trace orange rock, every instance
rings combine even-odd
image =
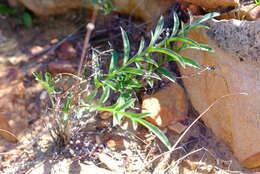
[[[208,9],[224,8],[231,7],[235,7],[239,6],[239,0],[179,0],[180,3],[190,3],[195,5],[198,6]]]
[[[184,91],[180,85],[176,84],[170,84],[169,86],[161,90],[155,94],[151,96],[145,96],[143,99],[142,109],[142,113],[151,113],[150,117],[146,117],[146,120],[160,127],[165,127],[175,122],[183,120],[186,118],[188,110],[188,105]]]
[[[215,135],[223,139],[232,149],[235,155],[244,166],[248,168],[260,167],[260,138],[259,134],[260,130],[260,109],[259,105],[260,101],[260,81],[259,77],[260,71],[260,59],[259,55],[260,33],[260,23],[257,21],[242,21],[241,20],[212,20],[207,22],[208,30],[192,30],[189,34],[189,38],[198,42],[209,45],[214,49],[214,53],[206,52],[195,50],[186,50],[180,53],[182,56],[191,57],[200,64],[206,66],[214,67],[215,71],[208,71],[190,78],[183,79],[185,87],[187,91],[192,104],[199,113],[203,113],[212,103],[224,96],[232,94],[237,94],[219,100],[202,118],[205,124],[213,131]],[[199,70],[189,67],[185,68],[180,67],[180,73],[184,76],[198,73]],[[237,93],[246,93],[249,95],[240,95]]]
[[[76,68],[75,67],[72,63],[71,61],[63,60],[57,60],[59,61],[54,61],[49,63],[48,66],[48,70],[52,75],[56,75],[60,73],[72,73],[72,74],[76,72]]]
[[[17,143],[18,141],[18,140],[13,133],[13,132],[9,124],[8,125],[8,121],[4,118],[6,117],[0,116],[0,136],[8,141],[13,143]]]

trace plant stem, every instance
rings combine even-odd
[[[83,72],[82,69],[83,64],[86,56],[86,54],[89,48],[89,42],[93,29],[94,31],[95,25],[95,24],[98,12],[97,7],[95,4],[94,9],[94,10],[92,14],[91,21],[91,22],[86,25],[86,29],[87,29],[85,37],[83,49],[81,57],[79,66],[77,74],[79,76],[81,76]]]

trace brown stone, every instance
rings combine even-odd
[[[57,60],[59,61],[54,61],[49,63],[48,66],[48,70],[51,74],[55,76],[56,75],[60,73],[69,73],[74,74],[76,72],[76,68],[75,67],[71,61],[63,60]]]
[[[58,50],[57,54],[58,58],[63,59],[70,59],[75,58],[77,57],[77,53],[73,45],[73,44],[70,43],[70,42],[66,42],[62,44]]]
[[[99,117],[104,120],[108,119],[112,117],[112,113],[110,112],[104,111],[100,113],[99,112]]]
[[[8,122],[5,117],[1,116],[0,117],[0,137],[4,138],[5,139],[10,142],[15,143],[19,142],[18,141],[18,140],[14,134]]]
[[[190,3],[195,5],[198,6],[209,9],[223,8],[232,7],[237,7],[239,4],[239,0],[179,0],[180,3]]]
[[[246,167],[251,168],[260,166],[260,137],[258,134],[260,131],[260,116],[259,118],[260,109],[259,105],[260,101],[260,81],[259,77],[260,71],[260,59],[259,55],[260,47],[260,22],[232,20],[228,21],[221,21],[213,20],[206,23],[211,28],[208,30],[195,30],[191,31],[189,37],[197,42],[207,44],[214,48],[215,53],[204,52],[197,50],[186,50],[180,54],[190,57],[198,61],[201,65],[214,67],[215,71],[208,71],[192,77],[184,79],[184,84],[193,105],[200,114],[211,105],[216,100],[223,96],[231,94],[237,94],[222,99],[211,108],[202,118],[208,127],[212,129],[215,134],[223,139],[232,149],[235,155]],[[184,69],[180,67],[182,76],[188,76],[192,74],[196,74],[199,70],[188,67]],[[238,94],[238,93],[248,93],[248,96]]]
[[[254,4],[247,6],[242,6],[241,8],[235,9],[229,12],[225,13],[223,13],[220,17],[219,15],[219,19],[227,19],[225,20],[234,19],[245,20],[252,21],[256,21],[260,20],[260,6],[257,6]]]
[[[145,118],[145,119],[154,124],[160,127],[165,127],[175,122],[183,120],[187,117],[188,106],[186,98],[184,91],[180,85],[176,84],[170,84],[170,85],[161,90],[155,94],[151,96],[145,96],[143,99],[142,109],[142,113],[151,113],[151,115],[150,116]]]

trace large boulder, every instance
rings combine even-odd
[[[225,20],[221,21],[213,20],[208,22],[210,30],[197,30],[191,31],[189,37],[198,42],[210,45],[215,49],[215,53],[204,52],[197,50],[186,50],[181,54],[195,59],[202,65],[215,67],[213,71],[208,71],[184,80],[184,83],[193,106],[201,113],[211,104],[222,96],[237,93],[246,93],[249,95],[235,95],[224,98],[213,106],[202,118],[206,125],[212,129],[215,134],[223,139],[233,150],[237,158],[248,168],[252,168],[260,166],[260,106],[259,108],[260,99],[260,22],[254,22],[234,20]],[[184,76],[193,74],[199,71],[191,68],[180,68],[181,74]]]
[[[145,20],[152,19],[150,18],[156,17],[166,10],[170,7],[178,0],[165,0],[161,1],[157,0],[144,0],[140,1],[136,0],[114,0],[113,2],[116,7],[116,10],[120,12],[121,13],[132,14],[130,15],[138,16]],[[54,14],[60,14],[65,12],[69,10],[69,9],[80,8],[94,8],[88,3],[84,3],[84,1],[80,0],[26,0],[9,0],[9,3],[13,5],[20,3],[22,4],[31,10],[36,14],[42,16],[46,16]]]

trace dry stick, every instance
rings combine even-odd
[[[233,94],[229,94],[222,96],[216,100],[203,112],[195,119],[183,133],[178,139],[171,149],[170,150],[159,155],[150,161],[150,163],[154,161],[162,156],[167,153],[171,153],[176,150],[176,148],[180,142],[187,133],[196,122],[210,110],[213,106],[224,98],[231,96],[240,95],[248,95],[248,93],[231,93]]]
[[[81,76],[82,72],[82,68],[86,55],[87,51],[89,48],[89,43],[92,32],[94,30],[95,26],[95,24],[98,12],[97,10],[97,6],[95,4],[94,9],[94,10],[92,14],[91,21],[91,22],[87,24],[86,28],[87,28],[86,34],[84,42],[83,51],[82,53],[80,62],[77,75],[80,76]]]

